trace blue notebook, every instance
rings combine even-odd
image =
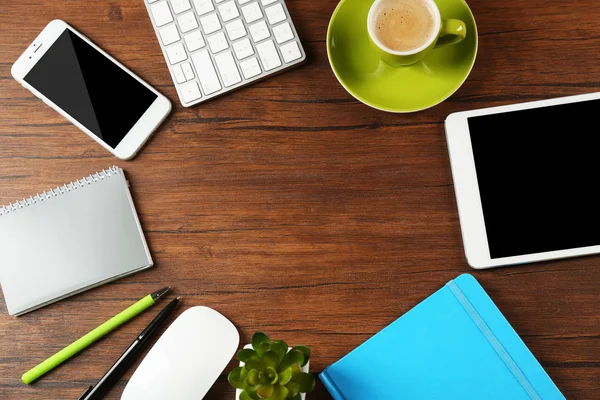
[[[474,277],[468,274],[464,274],[450,282],[337,362],[326,368],[319,376],[335,400],[439,399],[482,400],[518,400],[525,399],[544,400],[565,399],[545,371]]]

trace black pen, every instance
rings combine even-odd
[[[175,308],[179,301],[180,297],[178,297],[165,306],[159,313],[140,334],[98,382],[95,386],[90,386],[87,390],[78,400],[98,400],[102,398],[132,363],[143,349],[153,335],[157,332],[159,327],[164,323]]]

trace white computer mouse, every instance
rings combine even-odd
[[[126,386],[120,399],[125,400],[178,399],[176,400],[202,399],[231,360],[239,346],[239,333],[233,324],[225,317],[211,308],[196,305],[186,310],[170,325],[141,362]]]

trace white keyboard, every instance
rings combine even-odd
[[[182,105],[187,107],[207,100],[299,64],[305,60],[306,56],[286,6],[284,0],[144,0]]]

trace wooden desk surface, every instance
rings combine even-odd
[[[374,110],[354,100],[337,82],[327,62],[325,39],[329,18],[338,1],[288,0],[288,5],[308,54],[307,65],[190,109],[180,106],[142,0],[80,1],[22,0],[2,3],[0,28],[0,205],[115,164],[125,168],[156,267],[16,318],[9,316],[0,296],[0,399],[75,399],[104,373],[159,309],[148,311],[30,386],[21,384],[20,374],[146,294],[170,283],[184,299],[178,313],[193,305],[211,306],[233,320],[245,343],[256,329],[294,344],[309,344],[313,350],[312,372],[321,371],[460,273],[473,272],[568,399],[600,399],[600,257],[595,256],[475,272],[465,262],[443,126],[444,117],[453,111],[597,91],[600,87],[600,1],[588,0],[571,2],[483,0],[469,0],[480,31],[479,55],[469,79],[451,98],[430,110],[400,116]],[[12,79],[9,67],[48,21],[56,17],[70,23],[169,97],[175,107],[170,117],[134,161],[120,162]],[[224,372],[207,399],[233,399]],[[331,399],[320,383],[309,399]],[[133,368],[109,395],[118,399]]]

